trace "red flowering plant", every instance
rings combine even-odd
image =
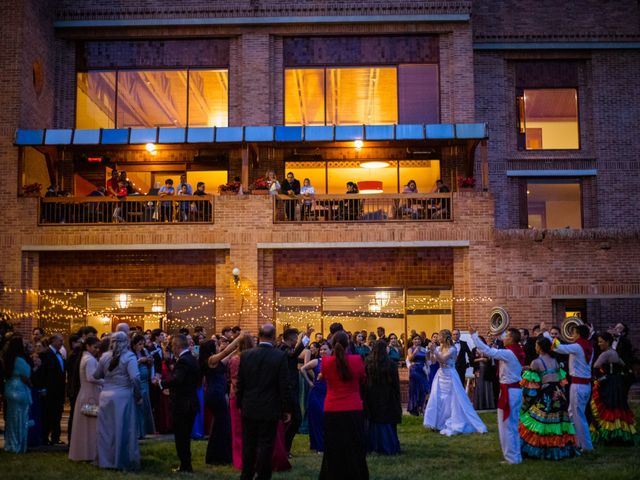
[[[269,190],[270,186],[266,179],[264,177],[260,177],[253,182],[252,186],[252,190]]]
[[[239,182],[229,182],[218,187],[218,191],[221,193],[223,192],[227,192],[238,193],[241,187],[241,183]]]
[[[458,176],[458,186],[461,188],[472,188],[474,187],[476,182],[474,177],[464,177],[460,176],[459,178]]]
[[[40,193],[42,188],[42,184],[36,182],[31,184],[25,185],[22,187],[23,193],[24,195],[31,196],[39,196]]]

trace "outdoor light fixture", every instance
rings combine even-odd
[[[383,182],[379,181],[361,181],[357,183],[359,193],[366,194],[383,193]]]
[[[390,166],[391,165],[387,162],[383,161],[365,161],[367,162],[362,162],[358,165],[362,168],[372,169],[385,168]]]
[[[128,294],[124,293],[120,293],[117,297],[116,303],[119,308],[125,310],[123,309],[127,309],[130,306],[131,302],[131,296]]]
[[[240,274],[241,272],[239,268],[238,267],[234,267],[236,268],[233,268],[232,272],[234,284],[237,288],[239,286],[240,278]]]
[[[163,306],[160,301],[155,301],[152,306],[151,309],[152,312],[157,313],[163,312],[164,309]]]
[[[104,325],[108,325],[111,321],[111,317],[105,315],[101,317],[100,316],[101,323]]]
[[[356,140],[355,139],[354,144],[355,149],[359,151],[363,146],[363,141],[361,140]]]
[[[368,306],[368,311],[373,313],[377,313],[381,312],[381,307],[376,301],[372,299],[369,303]]]
[[[156,155],[157,154],[156,145],[153,143],[148,143],[145,145],[145,149],[152,155]]]

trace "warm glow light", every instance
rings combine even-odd
[[[105,315],[100,318],[101,322],[103,325],[107,325],[111,322],[111,318],[108,316]]]
[[[153,143],[147,143],[145,146],[145,148],[148,152],[153,154],[155,152],[156,148],[155,144]]]
[[[363,146],[363,141],[361,140],[355,140],[354,142],[354,146],[356,150],[360,150]]]
[[[117,305],[120,309],[124,309],[128,308],[131,302],[131,296],[128,294],[124,293],[120,293],[117,297],[116,303]]]
[[[361,181],[357,182],[359,193],[363,194],[367,194],[382,193],[383,191],[383,183],[380,181]]]
[[[368,161],[364,162],[361,162],[360,165],[361,168],[373,169],[384,168],[388,167],[391,165],[387,162],[383,161]]]

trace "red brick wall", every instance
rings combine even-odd
[[[434,286],[451,287],[453,283],[453,251],[447,248],[429,249],[399,249],[377,248],[373,249],[280,250],[274,252],[274,288],[299,287],[329,287]]]
[[[215,288],[216,270],[219,255],[214,251],[129,251],[107,252],[72,252],[40,253],[39,280],[41,289],[108,289],[119,288],[126,289],[198,287]]]

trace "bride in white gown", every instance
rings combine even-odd
[[[474,432],[487,433],[487,428],[476,413],[466,393],[455,368],[456,359],[458,352],[452,341],[452,333],[448,330],[442,330],[439,334],[439,348],[432,343],[429,347],[432,362],[437,361],[440,365],[432,384],[430,396],[424,414],[424,427],[440,431],[443,435],[451,436],[462,433],[470,433]]]

